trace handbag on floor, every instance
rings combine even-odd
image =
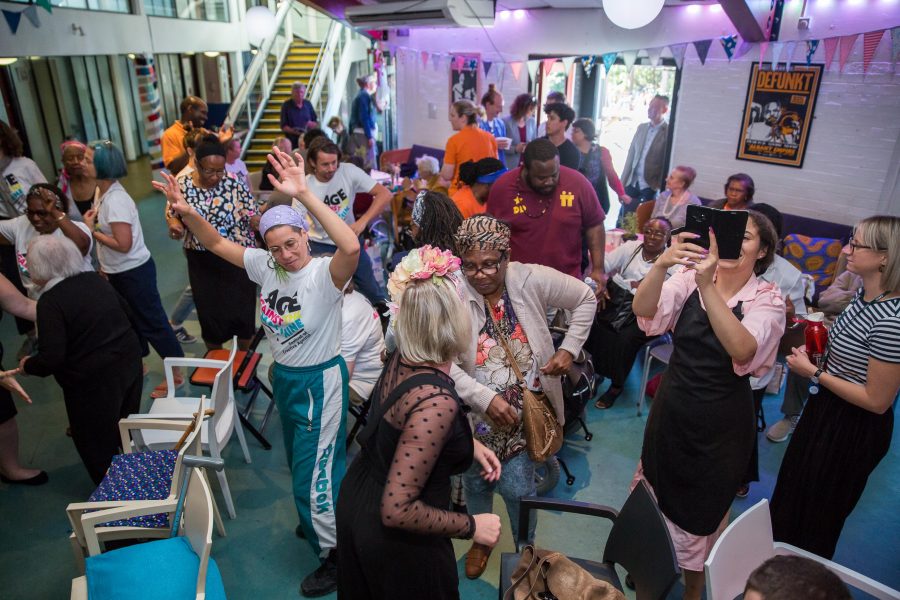
[[[504,600],[624,600],[625,596],[610,583],[596,579],[587,571],[559,552],[539,549],[529,545],[524,547],[518,564],[512,574],[511,585],[504,594]]]

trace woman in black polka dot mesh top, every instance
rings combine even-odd
[[[492,514],[467,515],[446,510],[450,503],[450,476],[465,471],[475,458],[484,466],[484,477],[492,481],[499,477],[500,464],[491,452],[475,441],[448,372],[452,358],[468,347],[470,325],[456,290],[447,278],[434,277],[410,282],[403,293],[395,323],[398,349],[389,359],[373,392],[368,425],[359,438],[362,448],[344,478],[337,503],[338,567],[338,596],[342,599],[408,598],[459,599],[457,569],[451,538],[470,539],[494,547],[500,535],[499,516]]]

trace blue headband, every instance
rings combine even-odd
[[[305,231],[309,229],[305,218],[290,206],[280,205],[268,209],[262,216],[260,220],[259,227],[260,235],[264,238],[267,231],[273,227],[283,225],[297,227]]]
[[[508,171],[508,169],[504,167],[492,173],[480,176],[476,180],[477,183],[488,184],[494,183],[497,179]]]

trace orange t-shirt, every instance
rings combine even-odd
[[[180,121],[176,121],[172,126],[165,130],[161,138],[161,146],[163,162],[166,165],[185,152],[184,141],[186,130]]]
[[[496,140],[493,135],[481,130],[474,125],[466,127],[449,138],[445,149],[444,163],[454,165],[454,172],[450,188],[451,195],[462,186],[458,180],[460,164],[470,161],[477,161],[483,158],[498,156],[498,148]]]
[[[463,220],[475,215],[485,213],[486,209],[486,204],[479,204],[469,186],[464,186],[453,194],[452,199],[454,203],[462,214]]]

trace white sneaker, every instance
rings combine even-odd
[[[766,436],[771,442],[778,443],[786,441],[793,432],[800,417],[799,415],[794,415],[782,419],[771,426],[766,432]]]

